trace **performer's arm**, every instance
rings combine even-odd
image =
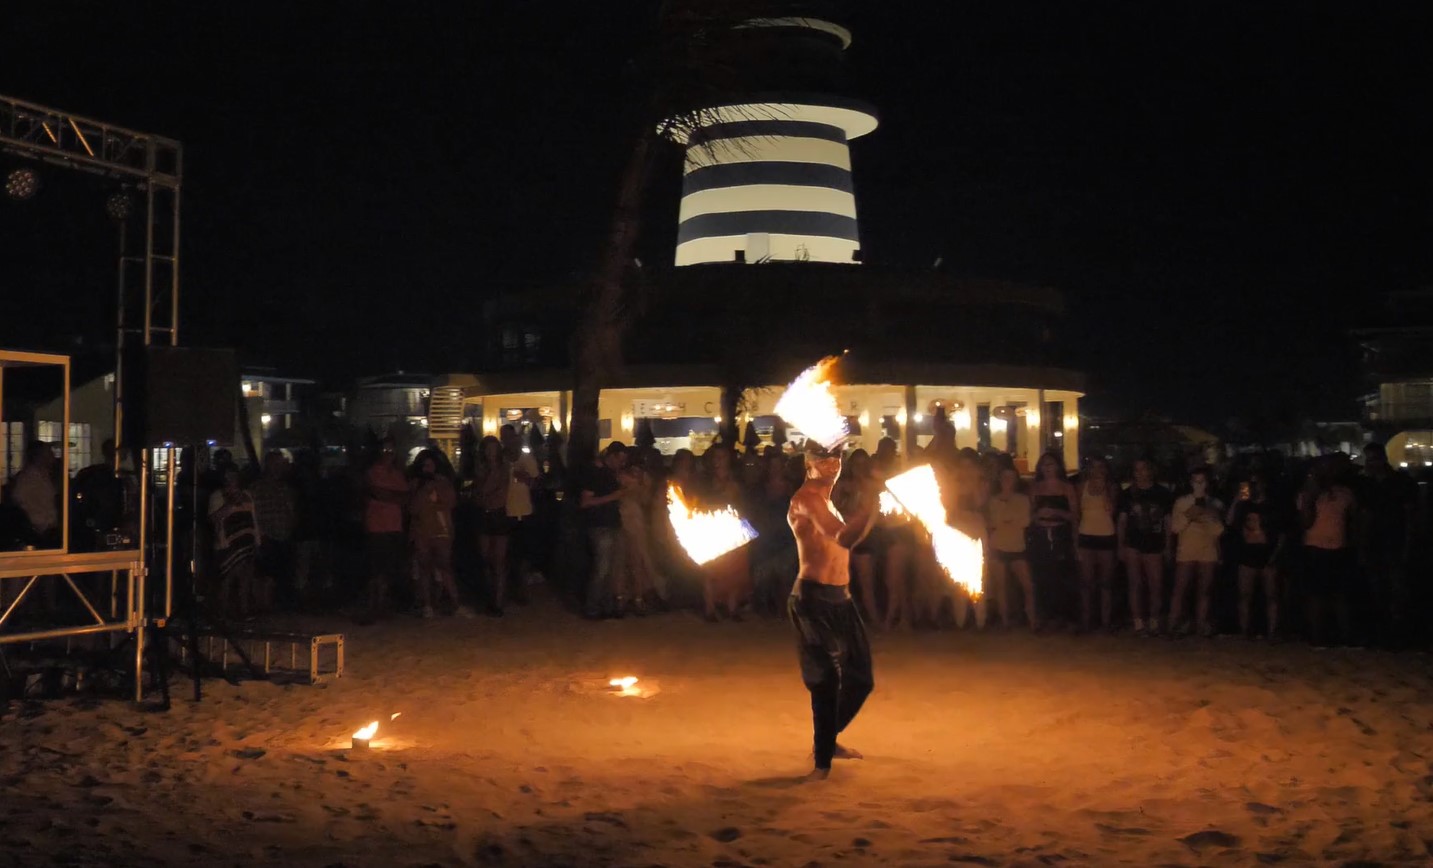
[[[879,513],[877,498],[860,495],[856,499],[855,507],[844,521],[837,514],[827,499],[804,498],[804,510],[813,520],[822,534],[834,539],[838,545],[848,549],[860,543],[870,531]]]
[[[877,498],[863,496],[858,499],[859,509],[844,524],[843,528],[836,538],[838,544],[849,549],[857,545],[869,534],[879,513],[878,502]]]

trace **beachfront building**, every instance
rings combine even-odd
[[[1362,352],[1362,371],[1366,393],[1363,399],[1363,422],[1370,435],[1385,441],[1389,460],[1397,467],[1433,467],[1433,287],[1416,290],[1388,293],[1381,308],[1371,309],[1363,326],[1353,332]]]
[[[875,108],[841,95],[841,60],[853,37],[835,10],[818,16],[806,2],[790,15],[776,14],[733,31],[728,39],[758,41],[742,53],[771,59],[750,69],[746,95],[706,107],[703,124],[680,142],[685,154],[673,266],[643,267],[644,306],[624,348],[628,364],[621,381],[604,390],[600,403],[600,441],[631,441],[648,429],[664,454],[685,447],[701,453],[731,415],[743,434],[749,422],[764,441],[774,433],[773,408],[785,383],[820,357],[848,350],[835,391],[859,445],[872,450],[882,437],[892,437],[903,452],[929,441],[933,416],[942,409],[953,422],[958,446],[1008,452],[1027,469],[1046,448],[1059,448],[1072,466],[1078,458],[1078,403],[1084,391],[1083,375],[1060,366],[1064,299],[1056,289],[960,278],[939,269],[890,269],[862,261],[852,143],[877,129]],[[485,306],[487,349],[481,375],[454,375],[435,383],[429,435],[454,447],[463,424],[489,435],[505,424],[544,431],[567,424],[572,379],[566,355],[577,315],[575,286],[504,295]]]

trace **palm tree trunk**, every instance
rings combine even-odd
[[[623,343],[635,315],[629,284],[640,227],[640,209],[648,173],[649,157],[656,132],[647,125],[636,133],[620,182],[608,239],[587,297],[574,339],[574,378],[572,416],[568,456],[569,464],[577,464],[595,458],[598,442],[600,390],[612,383],[623,365]]]

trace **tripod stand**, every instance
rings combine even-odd
[[[159,654],[155,669],[162,687],[162,704],[166,711],[170,706],[168,682],[171,665],[170,655],[171,625],[177,622],[184,626],[178,637],[186,643],[186,652],[192,667],[193,702],[202,702],[202,681],[205,669],[209,662],[199,649],[199,635],[202,623],[207,632],[217,634],[226,646],[233,649],[252,677],[262,680],[268,676],[248,655],[237,641],[219,606],[214,605],[199,592],[200,510],[197,468],[186,468],[181,472],[176,471],[176,448],[167,446],[170,472],[167,482],[166,537],[164,556],[171,578],[168,585],[174,592],[175,599],[165,599],[166,618],[156,620],[152,652]],[[175,561],[173,549],[176,493],[182,485],[188,505],[188,574],[177,582],[173,580]],[[232,683],[238,682],[225,671],[222,676]],[[198,450],[183,450],[194,456]]]

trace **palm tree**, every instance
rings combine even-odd
[[[759,58],[743,56],[743,40],[727,38],[744,23],[791,11],[771,0],[661,0],[647,18],[650,31],[640,42],[645,51],[632,63],[633,78],[649,89],[645,100],[634,100],[626,122],[631,144],[619,184],[606,243],[582,300],[580,317],[573,341],[574,387],[568,460],[579,463],[595,455],[598,441],[598,405],[601,388],[614,382],[622,368],[625,338],[644,305],[634,265],[636,246],[641,230],[641,205],[656,151],[665,142],[685,142],[696,131],[718,120],[716,105],[743,94],[742,75],[759,64]]]

